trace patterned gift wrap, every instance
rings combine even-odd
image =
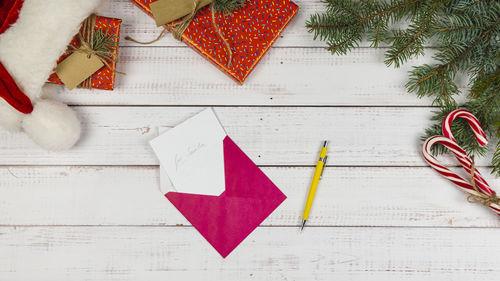
[[[238,82],[242,84],[297,12],[299,8],[296,4],[288,0],[247,0],[245,6],[229,15],[216,13],[216,21],[217,25],[230,45],[233,53],[232,66],[227,66],[229,57],[224,42],[218,35],[212,24],[210,4],[199,10],[196,16],[182,36],[183,41]],[[158,0],[130,0],[152,16],[149,4]]]
[[[91,76],[91,87],[96,89],[109,90],[114,90],[115,78],[116,63],[111,61],[107,61],[110,67],[104,66],[96,72]],[[96,22],[94,27],[95,31],[100,29],[104,32],[108,31],[108,35],[113,36],[113,40],[118,44],[119,42],[121,19],[96,16]],[[48,83],[59,84],[63,84],[55,72],[49,76]],[[71,43],[73,45],[78,46],[78,40],[76,36],[74,37]],[[63,54],[58,61],[58,63],[65,59],[69,54]],[[118,49],[116,49],[112,52],[117,56]]]

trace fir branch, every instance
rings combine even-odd
[[[484,29],[484,27],[478,26],[460,26],[458,27],[442,28],[437,31],[442,32],[450,32],[455,31],[472,30],[480,30]]]
[[[476,74],[477,73],[473,79],[478,80],[482,78],[485,72],[487,72],[487,66],[489,61],[491,46],[492,45],[491,38],[491,33],[486,40],[486,46],[484,49],[484,54],[481,59],[480,57],[481,62],[478,66],[474,68],[477,68]],[[474,92],[471,89],[471,97],[475,96]]]
[[[497,28],[500,23],[500,18],[476,37],[474,41],[466,46],[458,44],[450,44],[439,48],[440,52],[433,57],[443,63],[432,67],[427,65],[414,68],[410,73],[410,79],[406,85],[409,92],[415,92],[419,97],[435,95],[435,101],[439,103],[444,100],[448,101],[453,98],[449,95],[457,94],[458,90],[453,80],[460,67],[464,65],[468,60],[468,56],[475,48],[479,44],[484,40],[489,38],[487,36]]]
[[[118,45],[116,41],[116,36],[115,34],[111,35],[109,33],[109,28],[105,28],[107,29],[103,33],[103,29],[99,29],[94,32],[93,39],[93,50],[97,52],[109,52],[117,49]]]
[[[454,104],[453,96],[459,92],[458,88],[454,82],[455,72],[453,71],[448,71],[443,64],[436,67],[425,64],[425,65],[415,67],[410,73],[410,78],[406,85],[409,92],[415,92],[418,97],[431,96],[438,92],[439,94],[434,98],[434,103],[441,105],[442,104]]]
[[[492,173],[497,173],[495,174],[500,175],[500,141],[498,141],[496,146],[496,150],[493,157],[492,162],[493,166],[493,170]]]
[[[371,27],[376,26],[378,30],[374,33],[368,35],[372,42],[372,45],[376,46],[382,41],[386,40],[387,29],[389,23],[400,19],[407,12],[409,8],[427,0],[394,0],[390,3],[375,2],[372,0],[366,0],[362,2],[356,2],[349,0],[326,0],[327,6],[327,12],[322,14],[313,14],[306,23],[308,30],[314,34],[314,39],[318,38],[328,42],[328,50],[334,54],[344,54],[354,47],[358,46],[363,36]]]
[[[462,13],[473,7],[482,3],[485,1],[491,1],[489,0],[477,0],[479,1],[475,1],[469,4],[466,4],[466,6],[461,8],[456,12],[461,13]]]
[[[433,57],[437,62],[433,64],[426,64],[414,67],[410,73],[410,78],[406,86],[409,92],[415,92],[419,97],[431,95],[434,99],[433,104],[439,105],[440,109],[432,118],[435,123],[426,131],[426,136],[441,134],[441,122],[446,114],[457,108],[464,108],[476,115],[493,143],[500,134],[500,1],[496,0],[324,0],[328,7],[324,13],[312,15],[306,25],[309,31],[314,34],[314,38],[326,41],[329,51],[333,54],[345,54],[354,47],[358,46],[364,35],[374,48],[382,42],[389,44],[389,49],[386,53],[386,64],[398,67],[410,58],[423,54],[425,43],[431,39],[437,39],[438,51]],[[455,137],[468,153],[484,153],[486,149],[479,146],[466,121],[459,119],[452,126]],[[468,75],[471,89],[466,102],[460,106],[453,97],[460,92],[455,82],[458,72]],[[500,144],[497,144],[493,160],[494,172],[500,177]],[[403,20],[409,20],[411,25],[402,29],[389,30],[390,26],[398,23]],[[440,150],[436,145],[436,153]]]
[[[246,1],[247,0],[214,0],[214,5],[215,11],[216,11],[225,15],[230,14],[231,14],[236,10],[241,8],[245,5]]]
[[[436,11],[439,5],[444,2],[439,0],[434,0],[431,7],[424,13],[424,17],[421,18],[417,16],[410,28],[404,31],[392,31],[398,37],[393,37],[392,46],[386,54],[386,58],[385,62],[387,66],[394,64],[395,67],[399,67],[403,63],[413,56],[423,55],[423,52],[425,40],[429,38],[432,34],[432,23],[437,22]]]
[[[385,30],[387,29],[387,23],[382,20],[377,20],[376,23],[376,29],[372,32],[368,31],[367,36],[369,41],[371,41],[371,46],[374,47],[378,47],[379,43],[381,42],[383,38],[387,37]]]
[[[496,74],[482,78],[477,87],[481,87],[481,93],[463,105],[462,107],[470,111],[477,117],[485,131],[489,136],[490,142],[494,142],[496,139],[500,139],[500,80]],[[457,141],[469,154],[476,153],[480,155],[485,155],[486,148],[479,145],[467,122],[459,117],[452,125],[452,130]],[[457,104],[447,104],[442,106],[439,112],[436,112],[432,119],[434,123],[426,132],[424,139],[434,135],[441,135],[442,129],[441,125],[444,117],[453,110],[460,108]],[[497,143],[496,151],[492,160],[492,164],[494,168],[493,172],[500,176],[500,151]],[[433,152],[437,154],[445,152],[444,147],[436,146]]]
[[[416,4],[420,2],[424,2],[424,0],[410,0],[412,1],[401,2],[395,1],[390,4],[394,4],[394,6],[391,6],[385,9],[361,19],[360,18],[360,23],[362,23],[374,19],[372,18],[383,17],[389,15],[389,16],[393,16],[395,20],[394,21],[401,18],[405,11],[404,9],[408,7],[409,6]],[[399,9],[404,11],[400,11],[399,17],[397,13],[393,15],[392,13],[396,13]]]
[[[488,75],[483,77],[476,82],[472,87],[471,92],[471,97],[479,98],[480,97],[484,94],[490,89],[500,82],[500,68],[497,68],[496,71]]]

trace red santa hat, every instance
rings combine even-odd
[[[31,101],[19,88],[12,77],[10,75],[1,62],[0,63],[0,96],[4,99],[17,110],[25,114],[29,114],[33,111],[33,107]],[[1,34],[16,21],[19,15],[19,12],[22,6],[23,2],[22,0],[4,0],[0,9],[0,34]]]
[[[11,131],[18,131],[23,130],[39,145],[50,150],[58,150],[70,148],[76,143],[80,135],[80,123],[73,110],[61,103],[45,98],[42,89],[46,80],[56,65],[56,61],[66,49],[73,36],[78,32],[81,22],[91,14],[101,0],[0,0],[0,125]]]

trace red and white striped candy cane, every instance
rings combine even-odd
[[[451,124],[457,117],[464,118],[468,123],[471,127],[475,135],[477,140],[481,146],[485,146],[488,142],[487,138],[482,128],[478,119],[470,112],[466,110],[462,109],[458,109],[451,112],[445,117],[443,121],[442,126],[443,135],[448,138],[456,142],[455,138],[453,136],[451,129]]]
[[[432,155],[431,150],[432,146],[438,143],[443,145],[452,152],[467,172],[471,174],[472,164],[472,160],[468,157],[466,153],[456,142],[451,132],[451,124],[454,118],[459,117],[466,118],[467,121],[471,126],[476,137],[481,145],[485,145],[487,140],[478,120],[470,112],[463,110],[455,110],[447,115],[443,122],[443,132],[444,136],[435,136],[426,140],[423,147],[423,155],[426,162],[439,173],[458,186],[464,191],[470,194],[481,197],[485,195],[490,196],[494,194],[494,192],[480,174],[476,170],[474,173],[474,180],[476,185],[483,194],[480,194],[469,181],[464,179],[444,166]],[[488,206],[495,212],[500,215],[500,205],[493,203]]]
[[[470,112],[466,110],[461,109],[457,109],[449,113],[444,119],[442,125],[442,131],[444,136],[450,139],[456,143],[457,142],[452,133],[451,126],[452,122],[457,118],[462,118],[466,120],[470,126],[479,144],[482,146],[486,145],[488,142],[487,138],[482,128],[478,119]],[[487,183],[479,171],[475,170],[474,173],[474,180],[477,187],[486,194],[491,195],[492,191]],[[457,159],[468,173],[471,174],[472,161],[466,155],[464,156],[455,154]]]

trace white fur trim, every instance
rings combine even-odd
[[[97,6],[101,0],[25,0],[17,21],[7,31],[0,35],[0,60],[21,89],[31,100],[35,107],[32,114],[24,115],[16,111],[0,98],[0,124],[11,131],[19,130],[22,126],[35,142],[50,150],[57,150],[70,148],[78,139],[80,132],[80,124],[73,111],[68,107],[60,103],[47,101],[38,101],[42,94],[42,87],[53,70],[59,57],[66,49],[73,36],[78,32],[81,23]]]
[[[23,114],[16,110],[10,105],[1,98],[0,99],[0,125],[4,127],[6,129],[10,131],[17,131],[21,130],[21,125],[23,117],[24,119],[24,114]]]
[[[65,86],[57,84],[47,83],[42,87],[41,94],[41,99],[52,99],[57,98],[58,95],[66,93],[65,92]]]
[[[34,141],[47,150],[64,150],[70,148],[76,143],[80,136],[81,129],[79,120],[76,116],[75,112],[66,105],[58,102],[46,100],[40,100],[35,104],[33,112],[25,117],[22,125],[25,131]]]
[[[66,49],[73,36],[78,32],[81,23],[96,7],[101,0],[25,0],[17,21],[4,33],[0,35],[0,60],[26,95],[33,99],[39,98],[41,89],[56,65],[56,61]]]

